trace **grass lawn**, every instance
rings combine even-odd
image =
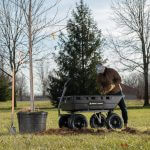
[[[148,134],[139,133],[135,134],[120,131],[110,132],[106,132],[102,134],[96,135],[87,134],[69,135],[45,135],[25,134],[21,135],[18,131],[18,126],[17,117],[15,113],[15,126],[17,130],[17,134],[15,136],[9,134],[8,129],[11,123],[10,121],[11,109],[11,102],[1,102],[0,105],[0,150],[60,150],[58,149],[67,150],[122,150],[126,149],[133,150],[150,150],[150,133]],[[142,108],[143,101],[126,101],[128,107],[129,121],[129,126],[135,128],[141,132],[146,130],[150,131],[150,107]],[[58,129],[58,117],[56,109],[51,109],[50,101],[39,101],[35,103],[36,107],[43,110],[48,112],[47,129],[51,128]],[[14,112],[17,113],[21,109],[30,106],[30,102],[18,102],[18,109]],[[92,113],[84,113],[87,117],[88,121]],[[118,109],[115,111],[120,115],[120,110]]]

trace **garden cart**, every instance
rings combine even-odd
[[[77,95],[65,96],[65,91],[66,93],[68,82],[69,84],[70,79],[65,83],[62,95],[59,99],[58,111],[59,119],[59,127],[61,128],[66,127],[64,128],[77,129],[85,128],[89,125],[88,124],[86,117],[82,114],[80,113],[85,112],[93,112],[93,114],[90,118],[90,126],[93,128],[99,128],[106,127],[110,129],[121,129],[123,125],[123,122],[121,118],[118,114],[114,113],[113,112],[113,111],[120,101],[122,97],[120,94],[120,96],[116,95]],[[62,113],[62,111],[68,112],[66,114]],[[106,115],[102,114],[105,113],[106,113]]]

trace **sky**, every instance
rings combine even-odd
[[[103,35],[106,36],[110,30],[112,34],[112,32],[115,31],[116,26],[115,25],[111,18],[112,13],[111,6],[111,1],[113,0],[84,0],[84,3],[86,3],[90,9],[93,17],[95,21],[96,21],[99,28],[100,29],[101,29]],[[61,0],[61,2],[54,8],[49,16],[49,17],[54,16],[55,13],[58,8],[58,13],[56,19],[57,20],[62,19],[60,18],[65,18],[67,14],[67,18],[58,24],[61,25],[66,25],[67,21],[71,16],[71,13],[74,8],[75,10],[76,4],[80,2],[80,0]],[[106,65],[110,67],[115,67],[115,56],[109,55],[111,54],[107,51],[103,53],[104,59],[106,59],[108,60]],[[36,73],[36,71],[34,72],[35,94],[39,94],[40,92],[40,83]],[[44,46],[53,49],[56,43],[57,37],[53,39],[53,37],[50,37],[50,40],[48,46],[46,43]],[[51,33],[61,29],[64,26],[55,26],[57,27],[52,27],[46,32],[50,32]],[[52,70],[55,66],[51,57],[47,63],[49,64],[49,70]],[[57,0],[52,0],[50,1],[54,2]],[[63,31],[65,32],[64,29]],[[112,58],[113,56],[113,60]]]
[[[104,37],[108,35],[108,33],[116,34],[116,26],[114,22],[112,20],[112,12],[111,8],[112,0],[84,0],[84,3],[86,3],[90,9],[93,17],[97,24],[99,29],[101,29],[102,33],[104,36]],[[80,2],[80,0],[61,0],[61,1],[58,6],[58,13],[57,18],[59,21],[59,18],[63,18],[68,14],[67,18],[59,24],[62,25],[66,25],[67,21],[71,16],[72,15],[71,13],[74,8],[75,10],[76,4]],[[108,60],[108,65],[113,64],[110,56],[108,52],[104,52],[104,56],[105,58],[105,55]],[[58,30],[58,28],[60,29],[64,27],[52,27],[49,32],[54,32]],[[64,29],[63,31],[65,32]],[[54,40],[56,41],[55,38]],[[54,11],[55,13],[55,10]]]
[[[84,0],[84,3],[86,3],[91,11],[93,17],[96,22],[99,29],[101,29],[102,33],[104,37],[107,37],[109,33],[116,35],[117,33],[116,28],[117,30],[117,28],[116,24],[112,21],[112,15],[113,13],[111,9],[112,1],[113,0]],[[64,18],[66,15],[68,13],[68,15],[66,19],[62,22],[59,24],[63,25],[66,25],[67,21],[71,16],[72,15],[71,13],[74,8],[75,10],[76,4],[80,2],[80,0],[61,0],[61,1],[58,6],[58,19],[60,18]],[[107,50],[105,50],[103,54],[104,58],[108,60],[106,65],[110,67],[115,67],[116,65],[116,61],[117,59],[115,55],[114,57],[114,54]],[[59,30],[55,28],[57,27],[50,29],[50,32],[54,32],[57,30]],[[59,27],[60,30],[63,27]],[[56,41],[55,38],[54,41]],[[63,31],[65,32],[64,29]],[[113,55],[113,60],[112,58]],[[114,0],[116,1],[118,0]],[[118,67],[117,69],[119,69]],[[69,14],[68,12],[69,11]]]
[[[92,14],[94,18],[97,23],[99,28],[103,30],[104,32],[108,29],[110,28],[110,21],[111,23],[109,16],[110,18],[111,12],[111,0],[85,0],[84,2],[88,5],[92,12]],[[76,3],[78,3],[81,1],[79,0],[62,0],[62,4],[65,3],[67,7],[72,8],[70,7],[75,8]],[[67,3],[68,2],[70,3]]]
[[[114,22],[113,24],[110,18],[112,13],[111,8],[111,1],[113,0],[84,0],[84,3],[86,3],[90,9],[92,13],[94,19],[97,23],[99,28],[105,33],[106,31],[114,26]],[[61,1],[58,6],[59,11],[58,12],[58,17],[62,18],[67,14],[68,10],[70,10],[69,13],[68,18],[71,17],[71,10],[72,10],[76,7],[76,3],[78,3],[81,1],[79,0],[61,0]],[[64,22],[65,25],[67,19]]]

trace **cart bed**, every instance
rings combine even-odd
[[[123,96],[117,96],[111,95],[103,96],[97,95],[93,96],[89,96],[83,95],[85,96],[64,96],[61,102],[61,107],[60,105],[61,110],[66,111],[73,111],[71,112],[80,111],[84,111],[101,110],[113,110],[117,105],[120,101],[122,97]]]

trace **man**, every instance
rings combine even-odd
[[[121,83],[121,78],[117,71],[111,68],[108,68],[100,64],[98,64],[97,66],[96,64],[97,77],[97,81],[98,89],[100,94],[117,95],[123,95],[122,90],[120,85]],[[124,121],[124,127],[127,128],[128,119],[128,115],[127,110],[124,99],[124,97],[122,97],[122,98],[119,103],[120,104],[118,104],[122,112],[122,116]]]

